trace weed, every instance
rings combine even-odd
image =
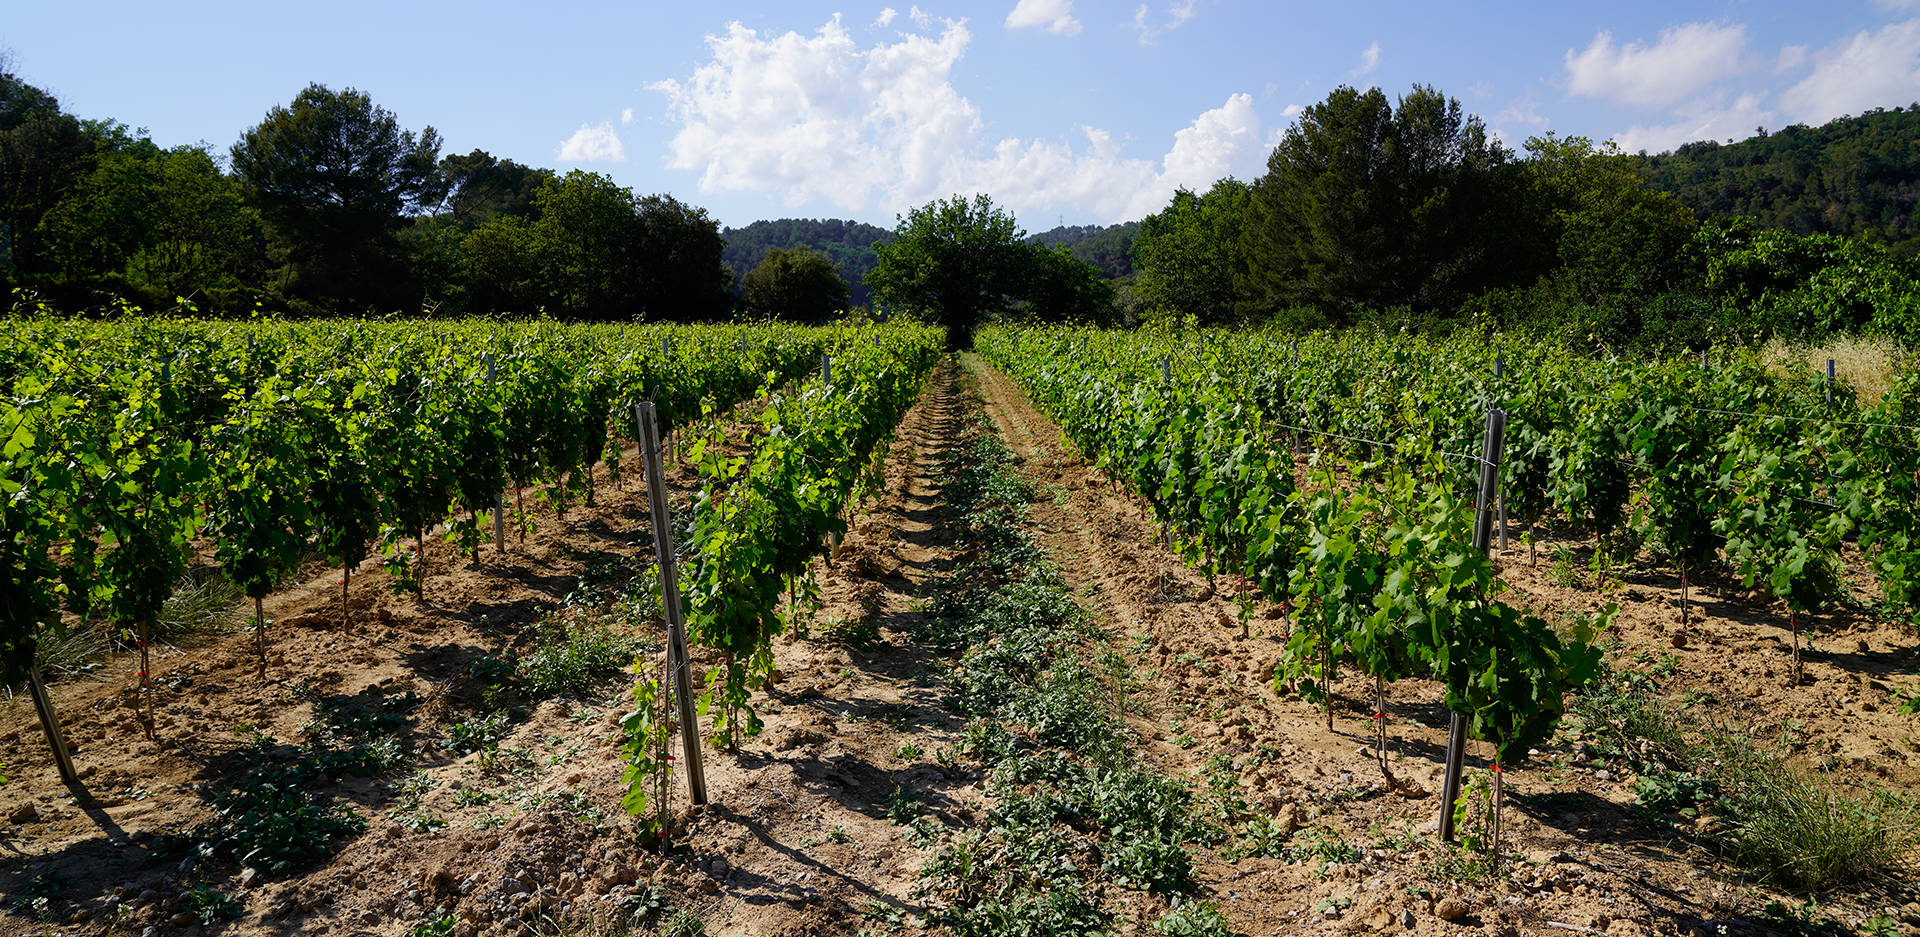
[[[646,647],[644,643],[599,624],[577,623],[542,628],[535,650],[518,663],[516,674],[526,694],[536,700],[569,693],[582,698],[590,696],[595,689],[620,675]]]
[[[1174,736],[1168,741],[1172,744],[1182,749],[1190,749],[1196,744],[1196,740],[1189,734],[1182,733]]]
[[[903,923],[904,918],[900,909],[883,901],[873,898],[867,898],[861,909],[861,916],[864,920],[873,921],[896,927]]]
[[[1242,839],[1222,851],[1222,858],[1227,861],[1237,861],[1240,857],[1257,856],[1276,858],[1288,858],[1287,844],[1291,835],[1285,822],[1277,818],[1257,817],[1248,822],[1242,831]]]
[[[495,800],[498,795],[473,787],[464,787],[454,792],[453,799],[456,806],[463,807],[483,806]]]
[[[1179,841],[1153,836],[1131,836],[1123,843],[1110,843],[1103,860],[1103,869],[1119,884],[1155,892],[1168,893],[1184,891],[1191,883],[1192,865],[1191,856]]]
[[[456,928],[459,920],[456,916],[441,910],[414,927],[408,932],[410,937],[449,937]]]
[[[1769,883],[1817,894],[1851,881],[1903,868],[1920,847],[1920,804],[1902,794],[1874,789],[1858,797],[1844,796],[1832,782],[1812,776],[1786,759],[1796,742],[1797,728],[1787,725],[1777,747],[1762,747],[1751,732],[1724,725],[1713,712],[1671,709],[1650,692],[1612,680],[1585,695],[1574,705],[1569,722],[1592,741],[1596,750],[1635,765],[1643,777],[1635,786],[1648,810],[1683,812],[1709,802],[1720,822],[1714,830],[1738,862]]]
[[[212,802],[217,821],[200,824],[183,832],[163,834],[155,839],[155,854],[177,853],[192,850],[205,857],[224,850],[232,852],[240,864],[258,868],[270,874],[282,874],[326,857],[333,837],[363,831],[367,825],[359,815],[338,805],[317,803],[300,788],[313,766],[309,763],[276,770],[265,770],[219,793]]]
[[[455,751],[464,754],[491,748],[510,733],[507,713],[503,711],[472,717],[450,726],[447,742]]]
[[[1571,552],[1565,545],[1555,547],[1548,573],[1548,581],[1555,586],[1572,589],[1582,588],[1582,581]]]
[[[32,913],[44,908],[47,903],[57,898],[65,887],[73,882],[71,878],[56,870],[50,869],[32,876],[22,888],[19,896],[10,902],[10,910],[14,913]]]
[[[851,836],[844,826],[834,824],[824,835],[823,839],[804,839],[801,845],[807,849],[828,842],[845,844],[851,842]]]
[[[706,930],[704,922],[697,913],[690,909],[681,908],[665,918],[658,929],[659,937],[704,937]]]
[[[1312,861],[1316,864],[1316,874],[1324,875],[1330,865],[1358,862],[1362,857],[1358,848],[1339,839],[1324,827],[1314,827],[1295,845],[1288,850],[1288,859],[1301,862]]]
[[[180,895],[180,910],[196,917],[203,926],[211,925],[217,918],[239,918],[245,915],[245,904],[234,897],[214,889],[202,882]]]
[[[1162,937],[1233,937],[1226,918],[1214,902],[1185,902],[1172,910],[1151,926],[1151,932]]]
[[[921,756],[922,750],[918,744],[911,742],[900,744],[895,750],[894,757],[898,760],[904,762],[911,762]]]

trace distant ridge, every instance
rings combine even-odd
[[[825,255],[840,267],[840,275],[851,285],[851,302],[856,306],[868,305],[868,292],[861,280],[878,262],[872,244],[893,242],[893,232],[870,224],[832,219],[779,219],[758,221],[741,228],[724,228],[720,234],[726,243],[721,259],[734,270],[736,291],[744,275],[756,267],[770,250],[808,246]]]
[[[1673,194],[1702,220],[1714,215],[1750,216],[1761,228],[1784,228],[1800,234],[1825,233],[1858,237],[1887,246],[1895,256],[1920,256],[1920,221],[1914,216],[1920,201],[1920,104],[1840,118],[1816,128],[1795,125],[1728,144],[1705,141],[1684,144],[1672,152],[1642,157],[1644,174],[1650,186]]]
[[[1096,225],[1076,226],[1063,226],[1027,237],[1029,242],[1067,246],[1076,258],[1099,268],[1106,279],[1116,279],[1132,275],[1133,270],[1130,255],[1132,240],[1139,228],[1138,221],[1101,227]]]

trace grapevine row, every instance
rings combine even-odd
[[[257,602],[314,546],[350,570],[377,550],[417,585],[421,573],[400,543],[445,520],[449,536],[473,552],[486,536],[478,520],[505,490],[541,486],[554,508],[590,486],[596,465],[617,471],[620,439],[633,436],[632,403],[655,398],[666,430],[814,372],[822,354],[871,342],[890,329],[799,329],[769,325],[706,327],[570,327],[553,324],[320,322],[229,325],[137,317],[94,323],[15,315],[0,343],[0,487],[0,678],[16,684],[26,678],[40,635],[63,628],[63,611],[83,619],[102,617],[144,653],[141,637],[205,537],[224,572]]]

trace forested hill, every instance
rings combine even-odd
[[[1051,246],[1066,245],[1075,258],[1099,268],[1104,278],[1115,279],[1130,275],[1133,271],[1130,255],[1133,238],[1139,229],[1139,221],[1103,227],[1095,225],[1077,226],[1060,226],[1046,232],[1029,236],[1027,240],[1032,243],[1043,243]]]
[[[1920,104],[1837,119],[1817,128],[1795,125],[1729,145],[1708,141],[1685,144],[1673,152],[1643,158],[1643,173],[1652,187],[1674,193],[1701,220],[1718,213],[1750,216],[1763,228],[1784,228],[1800,234],[1825,233],[1859,237],[1888,246],[1896,256],[1920,256],[1920,219],[1915,218],[1916,201],[1920,201]]]
[[[734,270],[736,284],[759,264],[769,250],[808,246],[822,253],[839,266],[840,275],[851,285],[851,302],[857,306],[868,305],[868,289],[861,281],[876,264],[875,242],[890,243],[894,237],[893,231],[864,223],[831,219],[780,219],[757,221],[741,228],[724,228],[721,233],[726,245],[722,260]]]

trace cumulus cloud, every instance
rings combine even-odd
[[[1731,97],[1719,96],[1694,103],[1678,112],[1679,119],[1671,123],[1654,125],[1636,124],[1613,138],[1624,151],[1631,153],[1643,150],[1652,153],[1667,152],[1685,143],[1706,140],[1724,141],[1744,139],[1752,135],[1757,127],[1766,125],[1775,115],[1764,106],[1765,92],[1751,92]]]
[[[1611,32],[1600,32],[1584,52],[1567,51],[1565,57],[1569,94],[1600,98],[1620,104],[1661,107],[1681,102],[1710,85],[1739,72],[1748,39],[1744,24],[1690,23],[1660,31],[1659,40],[1648,46],[1635,41],[1615,46]]]
[[[1378,66],[1381,59],[1381,49],[1378,42],[1374,41],[1361,53],[1359,65],[1349,76],[1356,77],[1373,72]]]
[[[701,193],[770,192],[791,207],[822,200],[854,212],[876,208],[897,215],[934,199],[983,192],[1016,213],[1047,214],[1064,209],[1117,222],[1159,210],[1178,185],[1203,190],[1223,175],[1257,175],[1269,150],[1250,94],[1235,94],[1178,132],[1162,160],[1128,157],[1110,131],[1080,125],[1070,139],[988,139],[981,113],[950,81],[972,37],[963,21],[944,20],[938,36],[907,35],[863,50],[836,17],[812,35],[760,33],[737,23],[707,40],[712,58],[686,78],[648,86],[665,94],[681,128],[669,144],[668,167],[698,172]]]
[[[583,124],[579,130],[561,145],[558,155],[559,160],[573,162],[590,162],[601,161],[622,162],[626,158],[622,142],[613,129],[610,121],[597,126]]]
[[[1198,0],[1182,0],[1167,7],[1164,19],[1156,25],[1150,23],[1150,7],[1143,3],[1136,10],[1134,26],[1139,35],[1140,45],[1152,45],[1162,33],[1176,29],[1194,16]]]
[[[1078,34],[1082,28],[1082,24],[1072,17],[1072,0],[1020,0],[1014,10],[1009,13],[1004,23],[1006,29],[1017,29],[1039,27],[1050,33],[1066,36]]]
[[[1780,105],[1786,117],[1813,125],[1875,107],[1902,106],[1920,100],[1920,18],[1859,32],[1812,54],[1813,73],[1781,95]]]
[[[911,6],[908,16],[922,29],[928,29],[931,25],[931,18],[930,14],[916,6]]]
[[[633,117],[633,109],[630,107],[623,109],[620,120],[623,125],[632,123]]]
[[[884,8],[876,19],[873,25],[879,27],[885,27],[891,23],[898,14],[896,9],[890,8]]]

